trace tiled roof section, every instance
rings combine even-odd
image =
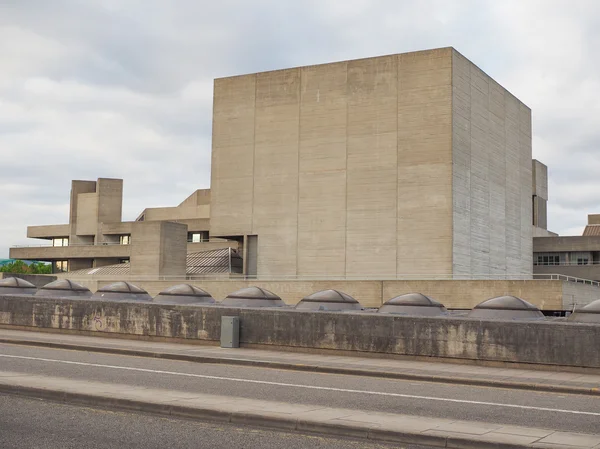
[[[242,273],[243,261],[236,250],[228,248],[214,250],[192,253],[188,253],[186,261],[187,265],[186,274],[188,275],[229,273],[230,264],[229,259],[231,251],[231,273]],[[122,264],[110,265],[97,268],[78,270],[68,273],[72,276],[81,275],[111,276],[126,275],[130,273],[130,263],[124,263]]]
[[[231,272],[235,273],[237,272],[241,273],[242,269],[242,259],[234,249],[227,248],[215,250],[187,254],[187,274],[201,274],[228,273],[230,265],[229,259],[231,251]]]
[[[600,225],[587,225],[584,230],[583,235],[584,236],[600,236]]]
[[[113,275],[124,275],[129,274],[130,268],[130,263],[124,263],[118,264],[105,266],[96,268],[76,270],[68,273],[70,276],[79,275],[96,275],[100,276]]]

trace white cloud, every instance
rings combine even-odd
[[[549,225],[560,233],[581,232],[587,213],[600,212],[600,201],[594,194],[600,190],[598,149],[600,145],[600,65],[595,54],[600,42],[600,1],[503,0],[423,1],[371,0],[286,2],[267,0],[253,2],[180,0],[171,3],[155,0],[22,0],[0,4],[0,191],[0,257],[5,256],[9,245],[25,243],[26,225],[67,222],[70,179],[95,179],[101,176],[125,178],[124,218],[133,219],[144,207],[177,204],[196,188],[209,187],[212,92],[212,78],[250,72],[438,47],[454,46],[532,108],[534,121],[534,156],[549,166],[550,180]]]

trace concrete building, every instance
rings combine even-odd
[[[533,272],[536,278],[542,278],[546,275],[562,275],[574,278],[579,282],[600,281],[600,214],[594,214],[588,215],[588,223],[581,236],[561,236],[546,229],[547,221],[546,204],[548,199],[547,174],[547,168],[537,161],[533,161],[533,219],[534,223],[533,240]]]
[[[244,241],[246,273],[266,276],[392,277],[430,274],[463,277],[532,274],[532,209],[531,112],[529,108],[453,48],[431,50],[217,79],[214,85],[210,234]]]
[[[130,262],[130,273],[157,275],[185,273],[185,255],[195,251],[190,244],[212,251],[226,246],[241,251],[244,274],[261,277],[394,278],[436,276],[451,278],[531,276],[532,270],[532,234],[545,227],[544,165],[531,160],[531,109],[454,49],[445,48],[216,79],[214,85],[211,190],[198,190],[176,207],[144,210],[135,222],[121,222],[123,180],[73,181],[69,224],[28,227],[28,237],[52,240],[52,248],[11,248],[10,257],[53,261],[57,271],[84,270]],[[206,242],[209,237],[227,241]]]
[[[538,275],[549,274],[560,274],[588,280],[600,281],[600,214],[590,214],[588,218],[588,223],[581,236],[554,236],[539,237],[533,238],[534,246],[534,273]]]
[[[27,237],[48,240],[50,246],[15,247],[10,249],[10,258],[53,262],[54,273],[94,269],[109,266],[122,265],[129,274],[149,276],[186,276],[187,260],[197,261],[202,252],[230,248],[233,256],[238,247],[238,242],[219,239],[208,241],[210,190],[197,190],[176,207],[146,209],[132,222],[122,221],[122,206],[123,180],[101,178],[96,181],[72,181],[69,222],[65,224],[44,226],[31,226],[27,228]],[[120,270],[111,270],[114,274]]]

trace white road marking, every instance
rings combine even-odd
[[[509,404],[435,397],[394,393],[326,387],[257,380],[226,377],[186,373],[130,367],[99,364],[83,362],[69,361],[34,357],[0,354],[0,357],[75,365],[131,371],[188,377],[235,382],[260,384],[266,385],[329,391],[348,393],[366,394],[371,395],[425,400],[489,406],[510,408],[569,414],[596,416],[600,417],[600,413],[581,411]]]

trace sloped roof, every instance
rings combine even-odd
[[[236,272],[232,269],[236,267],[241,267],[242,258],[239,255],[236,250],[229,248],[225,248],[216,250],[191,253],[187,254],[187,265],[186,274],[201,274],[224,273],[229,273],[230,263],[229,259],[231,251],[231,263],[232,271]]]
[[[586,225],[585,230],[584,228],[583,236],[600,236],[600,225]]]

